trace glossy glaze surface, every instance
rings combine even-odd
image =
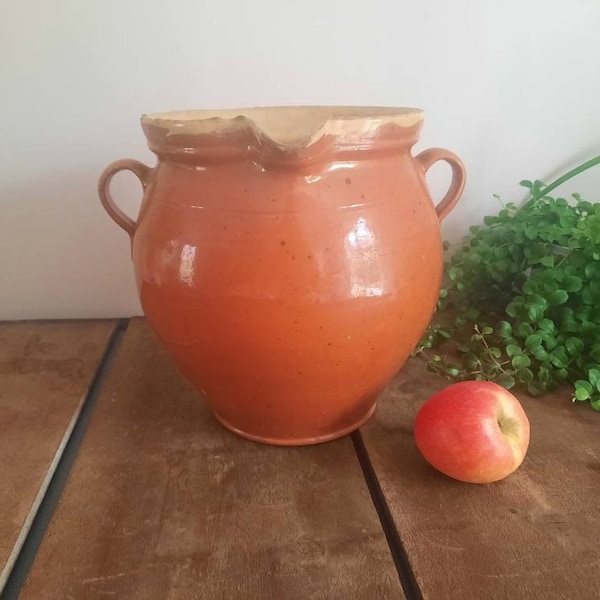
[[[136,225],[120,224],[131,233],[136,279],[143,308],[152,327],[184,373],[205,396],[221,422],[235,432],[255,440],[279,444],[315,443],[341,436],[361,425],[372,414],[377,396],[406,359],[432,316],[441,280],[442,258],[439,219],[454,206],[464,183],[464,172],[458,159],[444,150],[432,150],[413,158],[409,149],[418,137],[420,122],[408,126],[383,122],[361,128],[351,123],[352,137],[344,138],[342,126],[304,144],[287,145],[256,134],[257,125],[173,134],[161,122],[146,118],[143,125],[151,147],[160,157],[156,168],[143,173],[137,162],[107,168],[100,185],[102,199],[116,221],[120,218],[107,192],[111,175],[122,167],[132,169],[144,183],[144,199]],[[439,158],[450,162],[454,172],[452,188],[436,211],[426,189],[424,173]]]

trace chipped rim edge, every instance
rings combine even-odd
[[[282,147],[310,146],[325,135],[331,135],[342,138],[353,138],[369,135],[381,127],[390,124],[403,128],[410,128],[418,125],[423,121],[424,113],[422,109],[409,107],[306,105],[290,105],[225,109],[208,109],[173,111],[145,114],[141,116],[142,127],[151,126],[165,131],[168,137],[176,135],[205,135],[252,130],[257,137],[269,139],[277,146]],[[279,129],[281,130],[281,113],[289,112],[291,126],[284,127],[284,132],[273,130],[273,123],[268,121],[269,111],[279,118]],[[297,123],[295,130],[293,120]]]

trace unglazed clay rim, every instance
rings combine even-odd
[[[340,106],[279,106],[275,107],[258,107],[215,110],[210,109],[190,110],[144,114],[141,119],[142,125],[150,125],[165,131],[167,137],[178,135],[220,135],[252,130],[257,138],[267,138],[280,147],[307,147],[320,140],[323,136],[330,135],[342,140],[347,140],[372,136],[381,126],[392,125],[403,128],[409,128],[420,124],[423,119],[423,110],[415,108],[395,107]]]

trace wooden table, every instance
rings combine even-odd
[[[347,599],[599,599],[600,591],[600,415],[585,405],[571,405],[566,392],[541,399],[521,397],[532,424],[531,447],[522,468],[506,480],[485,486],[462,484],[435,472],[420,458],[411,436],[415,414],[426,397],[447,383],[426,371],[421,361],[410,360],[381,397],[374,419],[352,436],[319,446],[292,448],[262,446],[236,437],[217,424],[206,405],[179,374],[142,319],[141,320],[0,324],[0,586],[4,597],[39,600],[122,599],[255,599],[266,600]]]

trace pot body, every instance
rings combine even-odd
[[[409,153],[420,124],[388,128],[360,144],[340,145],[339,136],[323,135],[316,142],[295,148],[270,145],[263,140],[248,144],[248,127],[223,134],[192,133],[175,141],[153,123],[145,123],[146,134],[160,158],[156,168],[142,173],[145,191],[139,218],[132,228],[132,255],[140,298],[146,318],[185,376],[205,396],[220,421],[232,431],[254,440],[283,445],[309,444],[334,439],[359,427],[373,412],[377,396],[408,357],[429,322],[437,301],[442,276],[441,211],[436,209],[426,189],[425,172],[434,158],[448,160],[454,168],[452,197],[446,196],[444,210],[449,210],[461,192],[465,174],[454,155],[414,157]]]

